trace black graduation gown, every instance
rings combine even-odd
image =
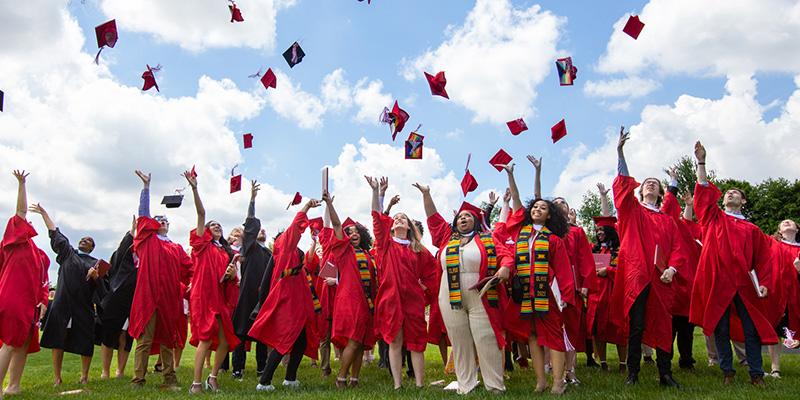
[[[94,348],[94,309],[92,299],[96,285],[94,280],[86,280],[86,276],[89,270],[96,264],[97,260],[89,255],[81,254],[69,244],[69,240],[57,229],[49,232],[52,250],[57,254],[56,260],[59,265],[58,276],[56,291],[47,320],[44,326],[40,342],[42,348],[61,349],[66,352],[92,357]],[[71,319],[71,328],[68,327]]]
[[[235,333],[244,340],[255,341],[247,335],[254,321],[250,319],[250,314],[260,301],[266,298],[265,294],[262,298],[260,288],[264,276],[271,276],[273,266],[272,251],[258,244],[256,239],[261,228],[260,220],[254,217],[248,217],[245,221],[240,251],[241,259],[241,275],[239,297],[233,316],[233,322]]]
[[[107,290],[100,304],[102,311],[100,315],[103,333],[103,344],[108,347],[116,349],[119,343],[118,339],[125,322],[129,317],[137,280],[137,270],[133,257],[133,236],[128,232],[121,241],[117,249],[112,255],[110,260],[111,268],[107,276],[108,282]],[[129,338],[127,346],[129,350],[131,340]]]

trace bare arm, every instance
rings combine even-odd
[[[618,174],[622,176],[630,176],[627,164],[624,155],[624,146],[627,141],[630,137],[630,132],[625,132],[623,125],[620,130],[620,131],[617,149],[618,155]]]
[[[685,205],[683,211],[683,218],[688,221],[693,221],[693,197],[691,193],[687,189],[687,191],[683,193],[682,198]]]
[[[706,185],[708,183],[705,163],[706,161],[706,150],[699,140],[695,143],[694,153],[697,160],[697,182],[702,185]]]
[[[190,171],[185,171],[183,175],[186,178],[192,189],[193,195],[197,216],[197,220],[196,235],[202,237],[204,233],[205,227],[205,210],[201,200],[197,186],[197,180]]]
[[[417,188],[422,194],[424,208],[426,215],[428,218],[436,214],[437,210],[432,198],[430,194],[430,186],[424,186],[418,183],[412,185]]]
[[[400,200],[400,196],[398,195],[394,195],[390,200],[384,211],[384,215],[390,215],[392,207],[397,204]]]
[[[251,180],[251,195],[249,204],[248,209],[247,218],[255,218],[255,201],[257,194],[260,189],[260,184],[258,184],[256,180]]]
[[[46,226],[49,231],[56,231],[56,226],[47,212],[39,203],[30,205],[29,211],[41,215]]]
[[[536,158],[532,155],[528,155],[527,158],[531,162],[535,169],[534,190],[534,198],[542,198],[541,187],[541,177],[542,157]]]
[[[511,196],[512,202],[512,210],[517,211],[523,207],[518,188],[513,174],[514,170],[514,165],[513,163],[509,165],[503,165],[502,167],[506,170],[508,178],[509,188]]]
[[[377,179],[369,176],[364,176],[370,186],[372,190],[372,195],[371,208],[373,212],[379,213],[382,211],[379,200],[379,183]]]
[[[26,219],[27,209],[26,179],[29,174],[24,171],[14,170],[13,174],[18,181],[18,192],[16,210],[16,215],[21,218]]]
[[[610,216],[611,212],[610,213],[610,208],[608,196],[608,193],[610,189],[606,189],[603,183],[598,183],[597,185],[599,193],[600,204],[601,208],[601,216]]]
[[[328,195],[330,193],[324,192],[322,197],[322,201],[326,203],[326,214],[330,220],[331,225],[333,229],[335,235],[337,239],[341,239],[345,236],[343,234],[341,221],[333,205],[333,199]]]

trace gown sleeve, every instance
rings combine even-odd
[[[440,213],[436,213],[427,218],[427,225],[432,238],[432,244],[439,249],[441,249],[447,245],[453,232],[450,226],[441,215]]]

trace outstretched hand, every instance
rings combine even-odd
[[[607,195],[610,190],[611,189],[607,189],[603,183],[597,183],[597,187],[600,195],[603,196],[607,196]]]
[[[365,175],[364,177],[372,189],[375,191],[379,189],[379,183],[377,179],[373,177],[367,176]]]
[[[617,148],[618,152],[622,151],[623,148],[625,144],[630,138],[630,132],[628,131],[626,132],[624,126],[621,126]]]
[[[415,183],[411,185],[413,186],[419,190],[423,195],[428,194],[430,194],[430,188],[431,187],[422,185],[419,183]]]
[[[319,207],[321,204],[320,200],[313,199],[309,199],[302,209],[303,212],[306,212],[313,208]]]
[[[26,179],[29,175],[29,173],[27,173],[23,170],[14,170],[13,173],[14,177],[18,180],[18,183],[22,184],[26,184]]]
[[[149,188],[149,187],[151,180],[151,174],[149,173],[145,174],[140,170],[135,170],[135,174],[141,179],[145,188]]]
[[[196,189],[197,187],[197,178],[191,173],[192,172],[187,170],[182,174],[186,179],[189,184],[192,188],[192,189]]]
[[[390,199],[389,203],[389,207],[391,207],[399,203],[400,199],[400,195],[395,195]]]
[[[493,206],[498,202],[499,198],[496,193],[492,191],[492,192],[489,193],[489,203],[492,207]]]
[[[695,142],[694,150],[694,154],[698,162],[705,162],[706,158],[706,150],[705,148],[700,141]]]
[[[388,178],[386,177],[381,177],[379,183],[379,193],[382,197],[385,193],[388,187]]]
[[[322,202],[324,202],[328,205],[331,205],[333,202],[333,198],[329,193],[327,190],[324,190],[322,196]]]
[[[512,164],[508,164],[498,165],[502,168],[509,174],[513,174],[514,170],[515,163],[510,163]]]
[[[674,166],[669,169],[668,173],[671,181],[673,181],[677,182],[678,180],[678,174],[677,167],[674,167]]]
[[[683,200],[684,204],[688,206],[692,206],[693,204],[693,197],[692,193],[687,190],[681,194],[681,199]]]
[[[256,198],[257,194],[260,189],[260,184],[258,184],[257,180],[251,180],[251,200],[253,200]]]
[[[506,204],[510,203],[511,199],[511,193],[510,188],[506,188],[506,189],[503,196],[503,200],[504,204]]]
[[[47,211],[38,203],[34,203],[36,204],[31,204],[28,209],[28,211],[44,216],[45,215],[47,215]]]
[[[535,168],[537,170],[539,170],[541,167],[542,157],[541,157],[537,159],[535,156],[531,155],[527,155],[527,158]]]

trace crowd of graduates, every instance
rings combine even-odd
[[[108,263],[93,257],[94,239],[83,236],[74,247],[41,204],[28,204],[25,171],[13,171],[18,183],[16,214],[8,220],[0,251],[0,383],[9,377],[4,394],[19,394],[27,354],[51,348],[55,384],[60,384],[64,351],[82,356],[81,383],[87,384],[95,343],[101,344],[102,378],[110,378],[113,352],[117,351],[116,377],[123,377],[130,350],[134,352],[133,386],[145,385],[150,355],[160,355],[157,366],[166,386],[179,387],[175,371],[187,342],[196,348],[190,394],[219,390],[219,374],[230,369],[235,379],[242,379],[248,351],[256,351],[257,391],[275,391],[274,374],[282,361],[287,365],[282,387],[300,387],[296,374],[304,356],[319,361],[322,374],[341,390],[358,386],[362,364],[378,353],[381,366],[389,369],[395,390],[402,386],[403,364],[407,364],[417,387],[425,386],[424,353],[428,344],[438,345],[444,363],[457,377],[450,389],[465,395],[481,384],[488,392],[503,393],[508,369],[533,367],[535,391],[559,394],[580,381],[576,373],[577,353],[587,352],[587,365],[609,370],[606,345],[615,344],[625,385],[639,385],[640,364],[655,353],[660,385],[680,388],[672,374],[673,344],[677,342],[679,368],[694,369],[693,331],[698,326],[706,337],[709,365],[719,364],[724,384],[732,384],[735,373],[731,342],[747,366],[752,385],[764,386],[761,345],[769,345],[772,377],[780,377],[780,347],[798,347],[793,335],[800,324],[800,248],[797,223],[789,218],[780,223],[775,234],[766,234],[740,214],[747,194],[736,188],[723,193],[706,178],[706,150],[699,141],[694,147],[698,177],[693,193],[678,193],[675,175],[666,189],[656,176],[638,182],[629,173],[623,150],[629,134],[622,129],[619,137],[617,175],[610,188],[617,216],[612,216],[606,186],[598,183],[603,214],[596,217],[596,240],[590,241],[564,198],[542,199],[540,187],[541,159],[528,156],[537,173],[532,199],[524,203],[511,164],[500,165],[509,179],[496,222],[489,217],[500,197],[493,194],[483,208],[464,202],[457,211],[440,213],[425,183],[417,184],[426,218],[390,211],[400,201],[397,195],[384,204],[389,179],[365,177],[371,192],[371,221],[355,221],[337,214],[333,194],[324,191],[320,200],[310,199],[271,244],[254,208],[260,185],[253,180],[245,222],[225,235],[221,224],[206,217],[195,171],[183,173],[193,193],[198,224],[189,233],[190,252],[170,239],[169,219],[150,212],[150,175],[136,170],[142,184],[138,213]],[[41,215],[59,268],[55,293],[49,302],[48,256],[32,240],[38,234],[27,218],[28,212]],[[303,251],[297,245],[307,230],[312,234],[312,247]],[[331,345],[340,359],[338,372],[331,369]],[[307,213],[324,206],[323,217],[310,219]],[[426,231],[435,250],[421,244]]]

